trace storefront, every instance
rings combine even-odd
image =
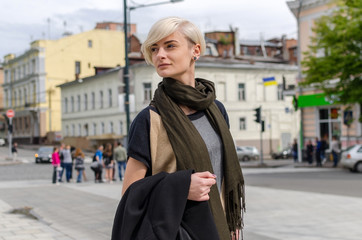
[[[357,119],[360,114],[360,108],[358,105],[354,105],[349,112],[355,116],[353,120],[349,126],[346,125],[345,116],[346,118],[346,106],[334,104],[333,99],[329,98],[323,93],[303,95],[298,97],[298,106],[301,110],[303,115],[302,120],[303,131],[302,135],[304,144],[308,140],[314,140],[316,137],[320,139],[324,138],[329,144],[332,140],[332,136],[336,136],[341,142],[343,147],[358,141],[361,136],[360,124]]]

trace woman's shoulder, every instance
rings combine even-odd
[[[218,100],[215,100],[215,103],[218,107],[222,113],[226,112],[225,108],[223,104],[223,103]]]
[[[150,111],[151,111],[155,112],[159,114],[159,113],[155,107],[153,106],[147,106],[147,107],[140,111],[136,116],[132,122],[130,129],[138,128],[140,124],[146,124],[150,122]]]

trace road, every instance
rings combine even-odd
[[[246,185],[246,195],[247,211],[245,215],[245,240],[282,240],[286,239],[301,240],[319,240],[330,239],[359,240],[362,233],[362,195],[361,186],[362,174],[355,174],[343,169],[305,167],[293,164],[291,160],[280,161],[279,167],[267,168],[250,168],[251,163],[246,163],[243,169]],[[28,206],[32,207],[41,221],[53,231],[57,231],[57,237],[43,239],[97,240],[110,239],[114,214],[120,198],[122,183],[118,181],[113,184],[96,184],[90,181],[81,184],[67,183],[56,186],[51,184],[52,168],[50,164],[35,164],[33,159],[34,149],[19,149],[19,157],[23,163],[12,165],[0,165],[0,201],[13,208]],[[0,157],[6,155],[8,149],[0,147]],[[91,181],[94,175],[87,165],[87,175]],[[0,239],[12,239],[2,237],[3,230],[0,230]],[[28,239],[41,239],[36,237]]]

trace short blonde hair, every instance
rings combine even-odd
[[[201,48],[201,56],[205,50],[205,41],[203,36],[199,28],[189,21],[178,17],[168,17],[158,21],[153,25],[148,34],[147,38],[141,46],[141,50],[144,56],[147,63],[153,65],[152,61],[152,57],[151,46],[162,39],[172,34],[177,31],[181,33],[193,44],[200,44]]]

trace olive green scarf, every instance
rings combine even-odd
[[[198,111],[204,111],[212,125],[222,140],[223,146],[223,157],[225,213],[224,213],[216,184],[211,187],[209,202],[219,234],[220,239],[230,239],[230,232],[242,228],[242,212],[245,208],[244,185],[244,180],[236,153],[234,142],[224,117],[215,103],[215,90],[212,82],[202,79],[196,79],[195,88],[181,83],[171,78],[165,78],[160,83],[155,93],[152,103],[158,110],[167,133],[176,158],[178,170],[194,169],[196,172],[207,171],[213,172],[213,170],[206,145],[198,131],[179,106],[183,105]]]

